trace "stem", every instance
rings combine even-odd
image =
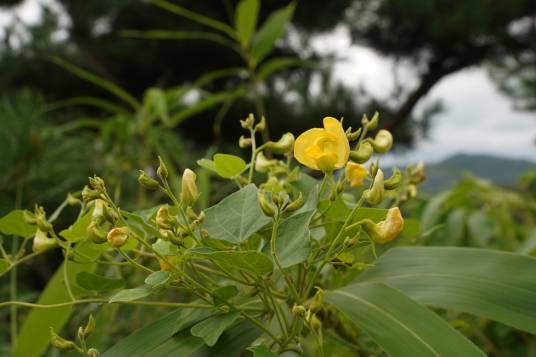
[[[150,273],[153,273],[154,271],[140,264],[131,258],[124,252],[120,249],[118,248],[117,250],[121,256],[125,258],[128,262],[138,268]]]
[[[17,301],[9,301],[0,303],[0,308],[7,306],[18,306],[30,308],[40,308],[44,309],[51,308],[59,308],[83,304],[95,303],[104,304],[114,304],[135,305],[139,305],[161,307],[171,307],[208,309],[212,309],[213,305],[204,304],[182,303],[147,301],[115,301],[111,302],[107,299],[97,298],[76,300],[70,302],[51,304],[40,304]]]
[[[10,306],[10,325],[11,345],[14,351],[16,345],[17,339],[18,330],[17,325],[17,306]],[[10,294],[10,300],[17,300],[17,269],[15,264],[10,271],[10,284],[9,288]],[[13,239],[12,252],[13,256],[17,253],[18,247],[18,238]]]
[[[63,266],[63,277],[65,286],[68,294],[72,302],[76,300],[73,294],[71,289],[70,284],[68,277],[68,266],[69,258],[70,246],[71,248],[70,243],[68,243],[65,250],[65,256]]]
[[[249,129],[252,142],[251,147],[251,157],[249,170],[248,179],[248,183],[251,183],[253,176],[254,169],[257,151],[256,149],[256,145],[255,130],[254,130],[250,128],[251,129]]]

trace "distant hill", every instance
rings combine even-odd
[[[457,182],[464,174],[468,173],[474,176],[487,179],[498,185],[507,186],[512,186],[516,184],[520,175],[531,169],[536,169],[536,162],[525,160],[510,159],[486,155],[457,154],[435,164],[429,164],[425,166],[427,179],[421,186],[424,191],[437,191],[451,186]]]

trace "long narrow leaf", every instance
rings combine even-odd
[[[216,33],[196,31],[184,31],[162,30],[151,30],[147,31],[129,30],[120,31],[120,36],[131,38],[156,39],[159,40],[204,40],[217,43],[235,50],[237,45],[227,38]]]
[[[376,265],[357,278],[360,282],[381,282],[395,287],[417,301],[426,305],[462,311],[491,319],[536,334],[536,259],[525,255],[473,248],[429,247],[403,247],[393,249],[381,256]]]

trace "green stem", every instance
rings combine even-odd
[[[249,129],[252,142],[251,149],[251,157],[249,170],[248,179],[248,183],[252,183],[254,169],[257,152],[256,144],[255,131],[255,130],[251,129],[251,128]]]
[[[75,300],[70,302],[51,304],[42,304],[30,303],[19,301],[8,301],[0,303],[0,308],[7,306],[18,306],[30,308],[37,308],[48,309],[59,308],[83,304],[95,303],[102,304],[114,304],[135,305],[139,305],[159,307],[188,308],[212,309],[213,305],[204,304],[182,303],[147,301],[116,301],[110,302],[108,299],[96,298],[88,299]]]
[[[140,264],[128,256],[128,254],[127,254],[120,249],[118,248],[117,250],[122,257],[126,259],[129,263],[136,267],[145,271],[149,273],[153,273],[154,271]]]
[[[73,294],[68,277],[68,266],[70,250],[70,243],[67,243],[67,245],[65,251],[65,256],[63,266],[63,276],[65,287],[69,296],[71,300],[72,301],[76,300]]]

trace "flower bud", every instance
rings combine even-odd
[[[368,131],[376,129],[378,125],[379,119],[379,113],[377,112],[375,112],[373,116],[370,120],[366,125],[366,127]]]
[[[308,321],[311,326],[314,330],[320,330],[322,325],[321,321],[318,318],[315,314],[310,314],[308,317]]]
[[[273,159],[269,160],[264,156],[263,152],[259,152],[256,157],[255,162],[255,170],[260,173],[265,173],[269,171],[270,167],[276,166],[277,164],[277,160]]]
[[[269,217],[274,217],[276,212],[274,206],[267,200],[265,195],[264,193],[259,191],[258,194],[258,199],[260,207],[264,214]]]
[[[314,297],[310,303],[309,305],[309,309],[313,312],[317,312],[318,311],[322,308],[323,304],[324,296],[324,290],[318,287],[316,287],[317,291]]]
[[[37,252],[42,252],[55,247],[57,244],[56,240],[54,238],[48,237],[46,232],[42,231],[41,229],[37,229],[36,233],[33,240],[33,244],[32,248],[34,252],[39,253]]]
[[[261,119],[261,121],[255,125],[254,130],[254,131],[258,132],[263,131],[266,127],[266,120],[264,116]]]
[[[243,136],[242,135],[239,139],[239,147],[242,148],[246,148],[251,146],[252,144],[252,140],[251,138],[247,138]]]
[[[248,129],[252,128],[254,121],[254,119],[253,114],[251,114],[245,119],[240,121],[242,128],[247,129]]]
[[[294,145],[295,139],[293,133],[288,132],[283,135],[277,142],[269,141],[265,144],[266,149],[276,154],[284,154],[288,153],[292,151]]]
[[[292,314],[296,317],[302,318],[305,317],[306,313],[306,310],[304,306],[300,305],[294,305],[292,309]]]
[[[355,162],[360,164],[364,163],[369,160],[372,155],[374,151],[373,147],[371,143],[367,141],[359,142],[359,146],[357,150],[351,151],[350,152],[350,159]]]
[[[88,357],[100,357],[100,353],[97,349],[93,348],[89,348],[87,351],[87,353]]]
[[[187,206],[191,206],[198,200],[199,194],[196,183],[196,179],[197,177],[195,173],[188,168],[184,170],[181,183],[181,193],[180,197],[182,202]]]
[[[385,180],[384,183],[384,188],[388,190],[396,189],[399,185],[402,179],[402,175],[400,170],[398,168],[394,168],[392,174],[390,178]]]
[[[190,220],[195,221],[199,219],[200,217],[201,216],[197,214],[191,206],[188,206],[186,210],[186,214],[187,216]]]
[[[299,209],[304,203],[304,198],[302,193],[300,191],[298,195],[298,196],[295,200],[291,202],[285,207],[284,212],[286,213],[290,213],[295,211]]]
[[[349,182],[351,187],[358,187],[362,186],[365,178],[367,177],[368,173],[367,169],[363,166],[359,164],[352,162],[348,162],[345,168],[345,174],[346,178]]]
[[[390,150],[393,144],[393,139],[392,134],[388,131],[384,129],[380,129],[382,130],[379,130],[374,139],[372,142],[372,146],[373,146],[375,152],[380,153],[385,153]]]
[[[376,224],[369,220],[365,220],[362,226],[365,231],[374,241],[374,242],[382,244],[391,241],[396,238],[403,229],[404,225],[404,220],[398,207],[394,207],[390,209],[389,208],[386,218],[382,221]]]
[[[24,222],[31,225],[35,225],[37,222],[34,214],[27,210],[24,210],[23,213],[23,218]]]
[[[71,350],[75,348],[75,343],[71,341],[65,339],[61,337],[55,333],[52,327],[50,327],[50,343],[56,348],[62,351],[64,351]]]
[[[156,180],[151,177],[145,172],[141,170],[140,169],[140,173],[138,177],[138,182],[144,187],[150,190],[155,190],[159,188],[160,184]]]
[[[82,336],[85,338],[89,337],[94,331],[96,326],[96,323],[92,315],[93,314],[90,314],[88,320],[88,321],[82,332]]]
[[[89,182],[91,187],[95,190],[100,193],[104,193],[105,191],[105,185],[103,179],[98,176],[94,175],[93,177],[89,177]]]
[[[355,246],[359,241],[359,235],[357,235],[353,237],[348,237],[344,240],[343,244],[345,248],[350,248]]]
[[[126,244],[128,238],[129,232],[129,231],[127,227],[116,227],[109,231],[106,238],[108,242],[109,245],[114,248],[119,248]]]
[[[67,198],[67,204],[71,206],[75,206],[80,204],[82,203],[81,200],[74,196],[70,193],[68,193]]]
[[[354,141],[358,139],[359,139],[360,136],[362,131],[362,128],[360,128],[356,131],[352,132],[352,128],[350,127],[345,131],[348,141]]]
[[[101,244],[106,242],[107,233],[98,225],[97,221],[91,221],[89,225],[88,224],[87,233],[88,237],[93,243],[97,244]]]
[[[89,186],[84,186],[84,187],[81,194],[83,202],[86,203],[90,202],[96,199],[98,199],[102,197],[101,193],[88,187]]]
[[[415,184],[409,184],[407,188],[407,198],[409,199],[414,198],[417,194],[417,188]]]
[[[158,157],[159,161],[159,165],[157,169],[157,174],[159,178],[163,181],[165,181],[168,177],[169,173],[168,172],[167,166],[165,164],[163,160],[159,155]]]
[[[118,220],[118,216],[116,212],[109,206],[106,204],[104,204],[103,207],[103,217],[109,222],[113,224]]]
[[[371,204],[375,205],[379,204],[383,200],[384,194],[384,175],[382,170],[378,168],[373,184],[371,188],[366,190],[363,194],[366,200]]]
[[[35,219],[37,227],[41,230],[45,232],[51,232],[53,228],[51,224],[46,218],[46,214],[43,208],[39,206],[35,206]]]
[[[161,229],[169,230],[172,229],[177,222],[170,216],[168,206],[166,205],[159,208],[156,215],[156,218],[155,218],[157,226]]]
[[[424,166],[424,164],[421,160],[417,165],[417,166],[410,168],[410,182],[413,184],[419,184],[423,182],[426,178]]]

